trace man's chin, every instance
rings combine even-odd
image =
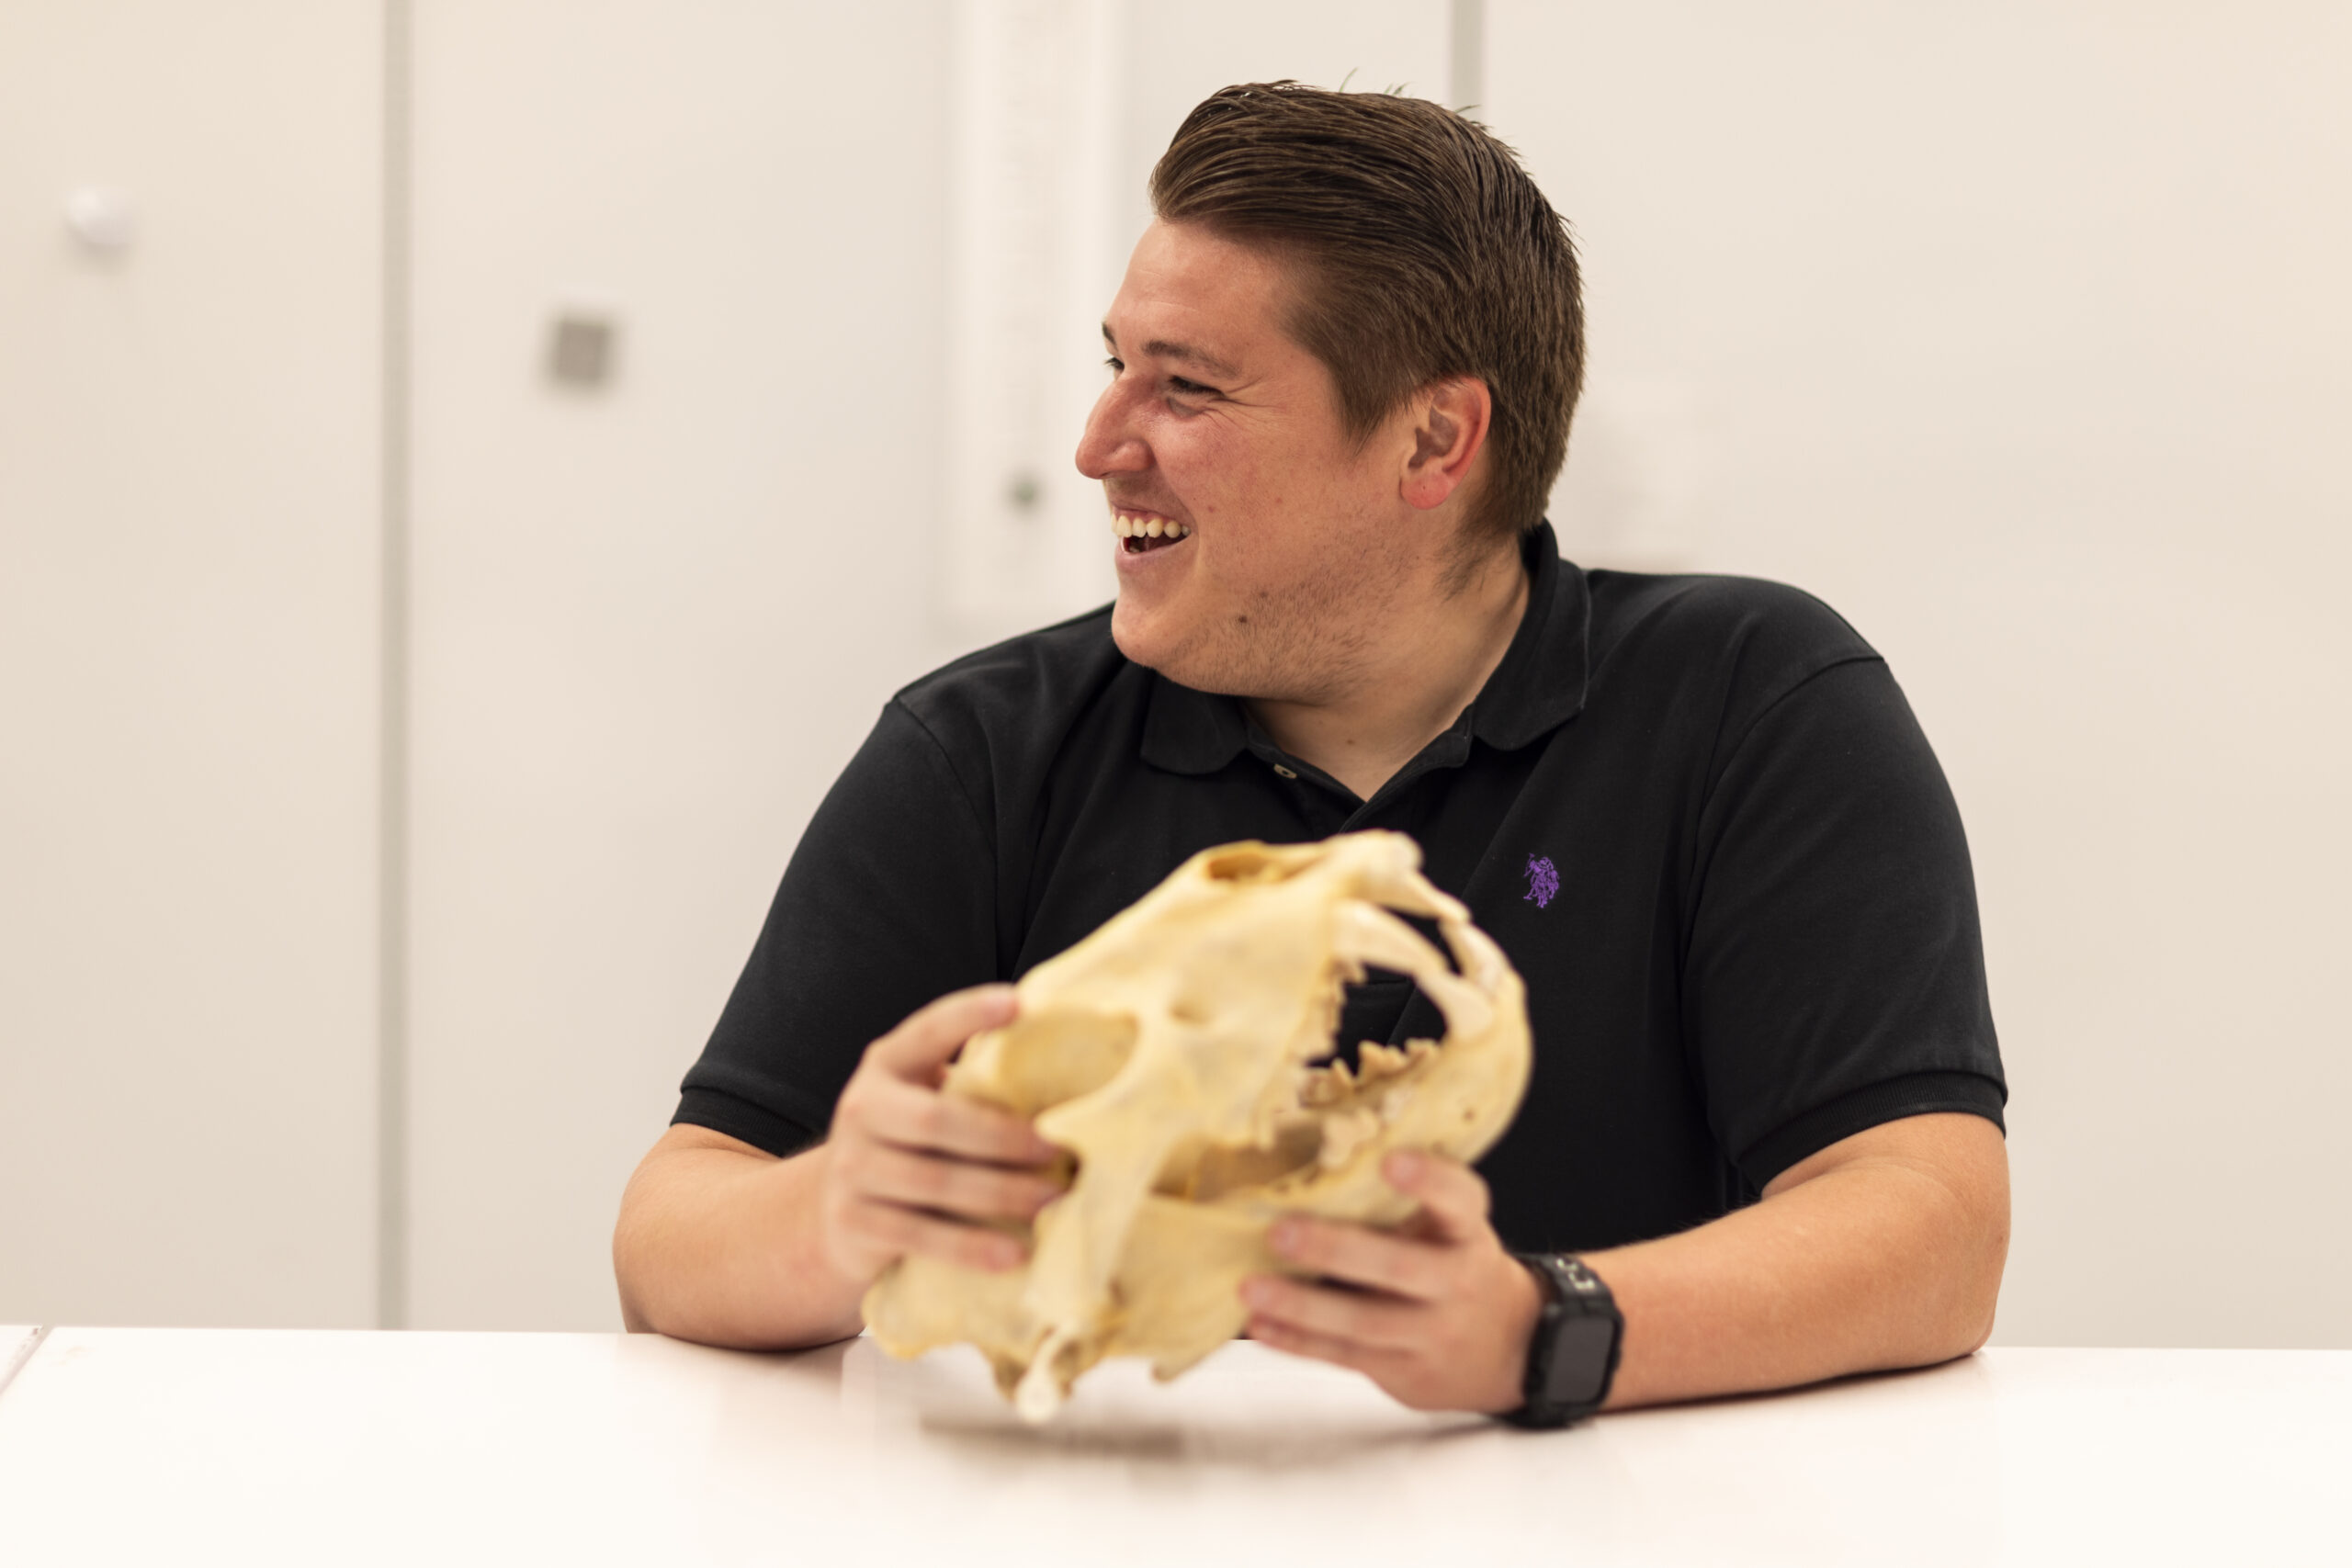
[[[1199,691],[1247,699],[1277,694],[1261,671],[1253,676],[1249,659],[1237,657],[1240,649],[1215,647],[1215,639],[1170,626],[1164,619],[1137,614],[1130,615],[1123,600],[1114,610],[1112,629],[1114,644],[1129,662],[1149,669],[1177,683]]]
[[[1179,679],[1165,663],[1171,649],[1155,617],[1137,610],[1127,594],[1122,593],[1114,604],[1111,628],[1114,642],[1122,655],[1131,662]]]
[[[1153,671],[1180,684],[1204,690],[1214,689],[1204,682],[1214,681],[1214,672],[1197,652],[1198,638],[1183,636],[1181,628],[1170,625],[1168,616],[1144,612],[1124,594],[1114,603],[1111,628],[1115,647],[1130,662]]]

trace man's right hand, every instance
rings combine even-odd
[[[1058,1154],[1025,1120],[994,1107],[941,1093],[947,1063],[975,1033],[1010,1022],[1017,1010],[1012,987],[995,984],[948,994],[917,1011],[869,1046],[839,1100],[825,1149],[825,1171],[819,1197],[822,1246],[833,1267],[853,1279],[870,1281],[901,1256],[912,1253],[977,1269],[1001,1269],[1017,1266],[1026,1255],[1025,1245],[1003,1227],[1029,1220],[1064,1189],[1044,1169]]]
[[[1013,1230],[1062,1190],[1043,1168],[1058,1155],[1023,1117],[940,1092],[947,1063],[973,1034],[1010,1021],[1015,1010],[1012,987],[995,985],[951,994],[922,1009],[869,1046],[838,1101],[828,1140],[786,1160],[706,1126],[673,1124],[641,1162],[624,1198],[613,1247],[625,1324],[706,1343],[750,1348],[801,1348],[856,1334],[863,1292],[898,1258],[914,1253],[989,1269],[1017,1265],[1026,1250]]]

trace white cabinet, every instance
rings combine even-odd
[[[944,8],[931,0],[840,7],[426,0],[416,8],[413,822],[411,1321],[419,1327],[617,1327],[608,1242],[625,1178],[669,1119],[680,1079],[716,1019],[803,822],[895,689],[928,667],[942,264]],[[548,374],[555,318],[584,299],[611,324],[608,376],[588,386]]]
[[[0,1316],[120,1324],[364,1325],[374,1314],[382,13],[359,0],[261,0],[229,7],[52,2],[0,6]],[[68,194],[90,186],[121,193],[137,217],[126,245],[96,250],[68,225]]]

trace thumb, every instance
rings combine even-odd
[[[1383,1162],[1383,1175],[1396,1191],[1419,1201],[1420,1207],[1417,1217],[1430,1240],[1470,1241],[1487,1230],[1490,1195],[1485,1181],[1462,1162],[1418,1149],[1403,1149],[1390,1153]]]
[[[1009,1022],[1017,1013],[1016,993],[1011,985],[990,984],[950,993],[918,1010],[870,1047],[870,1055],[891,1075],[910,1081],[933,1082],[939,1071],[974,1034]]]

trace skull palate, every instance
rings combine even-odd
[[[1071,1190],[1038,1215],[1027,1265],[993,1274],[911,1256],[892,1266],[865,1296],[864,1316],[883,1349],[906,1358],[950,1342],[977,1344],[1025,1419],[1049,1417],[1079,1375],[1104,1356],[1148,1357],[1161,1380],[1178,1375],[1239,1332],[1247,1318],[1237,1288],[1248,1273],[1287,1271],[1264,1241],[1272,1221],[1292,1211],[1379,1225],[1403,1222],[1412,1206],[1379,1175],[1385,1152],[1413,1146],[1471,1161],[1496,1142],[1516,1111],[1532,1063],[1522,984],[1497,945],[1470,923],[1466,909],[1419,874],[1418,848],[1400,833],[1363,832],[1306,845],[1235,844],[1203,852],[1091,936],[1023,977],[1016,1021],[975,1038],[948,1075],[944,1090],[1024,1114],[1077,1159]],[[1309,1066],[1329,1054],[1344,987],[1371,964],[1411,976],[1447,1020],[1444,1043],[1363,1043],[1355,1073],[1342,1062]],[[1390,910],[1433,918],[1454,958],[1446,959]]]

